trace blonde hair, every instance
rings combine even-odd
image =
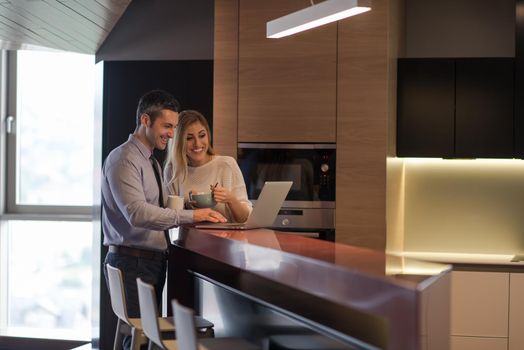
[[[209,145],[208,145],[207,154],[211,156],[215,154],[211,144],[211,134],[209,125],[206,119],[200,112],[193,110],[185,110],[179,113],[179,119],[174,138],[169,141],[167,159],[165,166],[165,170],[172,174],[170,179],[166,179],[168,185],[172,184],[177,179],[181,179],[181,183],[186,179],[188,172],[187,141],[186,143],[189,126],[195,123],[201,123],[204,127],[208,136]]]

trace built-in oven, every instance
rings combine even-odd
[[[334,143],[323,144],[271,143],[238,143],[238,162],[246,184],[249,199],[255,202],[259,195],[265,181],[292,181],[293,185],[274,223],[273,227],[280,230],[317,233],[320,238],[334,240],[335,228],[336,156],[336,147]]]

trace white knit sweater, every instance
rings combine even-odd
[[[169,194],[184,195],[185,202],[189,202],[188,191],[210,192],[210,185],[218,184],[229,191],[239,200],[252,211],[252,203],[248,200],[246,188],[242,174],[234,158],[227,156],[214,155],[212,160],[202,166],[194,167],[188,166],[188,175],[183,183],[177,178],[168,188]],[[232,214],[225,204],[219,203],[213,209],[218,211],[227,218],[228,221],[234,221]],[[168,170],[164,179],[168,179],[172,176]]]

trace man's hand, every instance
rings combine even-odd
[[[197,209],[193,211],[193,221],[196,222],[208,221],[213,222],[227,222],[226,218],[222,217],[224,216],[218,212],[208,208],[204,209]]]

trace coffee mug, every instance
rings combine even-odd
[[[169,195],[168,198],[167,206],[168,208],[177,210],[178,209],[184,209],[184,198],[180,196],[173,195]]]
[[[190,191],[189,194],[189,198],[193,205],[194,206],[198,208],[211,208],[215,206],[217,204],[215,200],[212,192],[196,192]]]

